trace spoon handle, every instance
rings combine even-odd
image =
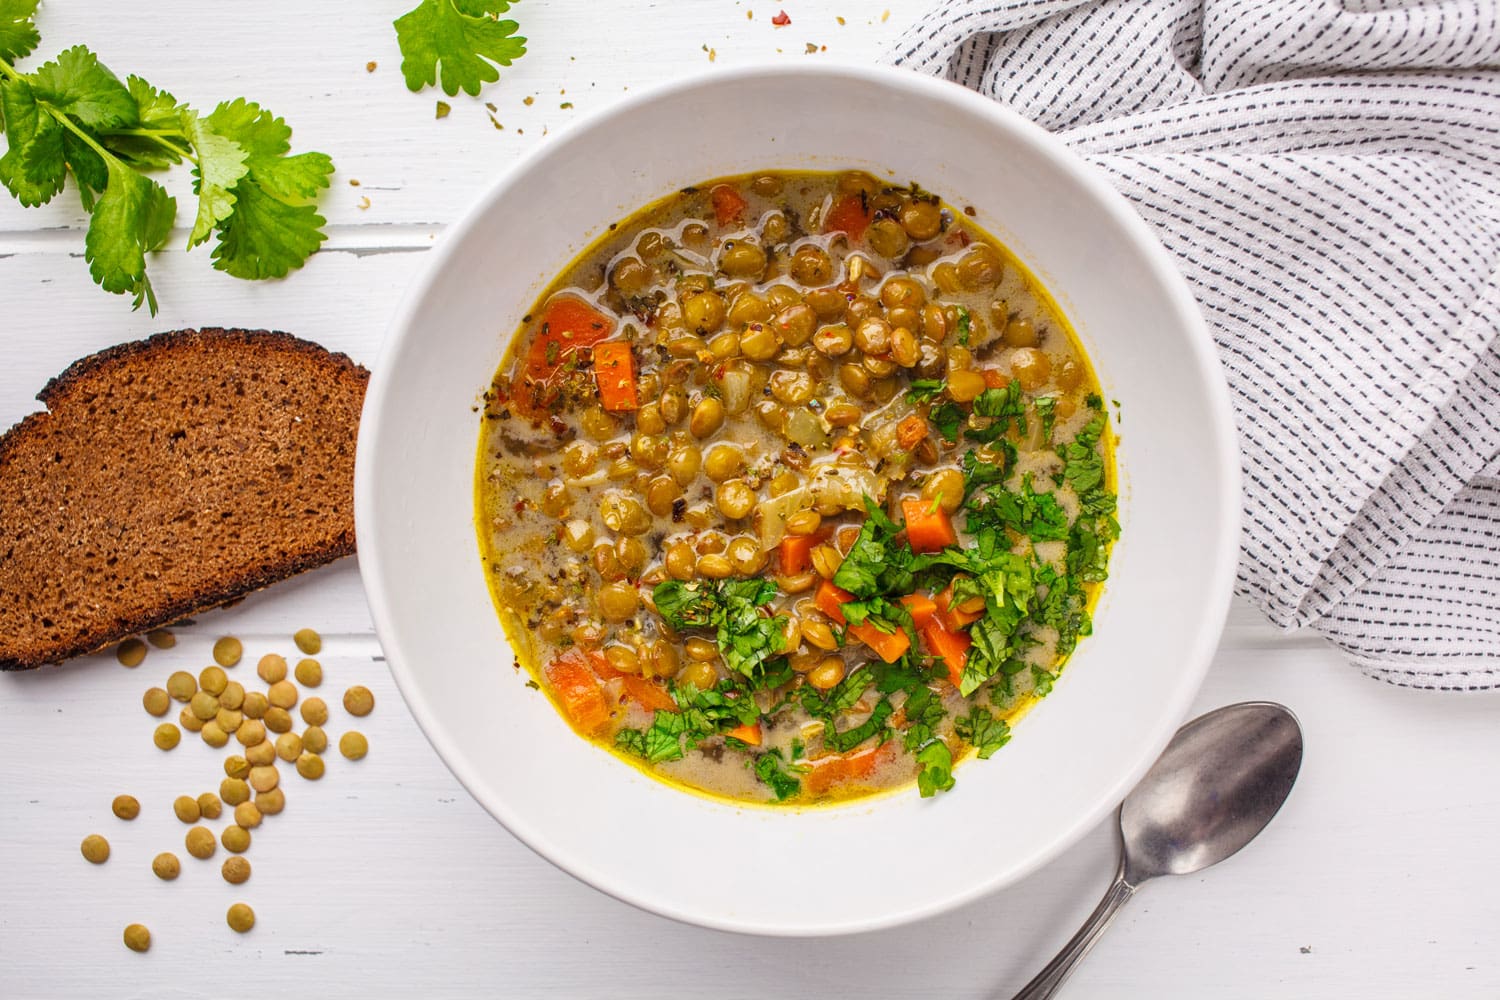
[[[1053,995],[1093,946],[1108,926],[1121,906],[1132,897],[1136,889],[1125,879],[1125,862],[1122,855],[1113,883],[1086,922],[1050,963],[1015,996],[1015,1000],[1042,1000]]]

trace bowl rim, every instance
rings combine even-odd
[[[1237,571],[1241,529],[1242,470],[1228,384],[1209,330],[1184,276],[1148,224],[1098,170],[1059,139],[1009,107],[953,82],[898,68],[833,63],[793,66],[760,62],[749,66],[702,71],[647,87],[567,124],[551,141],[533,148],[504,169],[441,235],[425,264],[411,281],[388,325],[366,393],[362,414],[378,413],[391,390],[393,359],[415,329],[419,311],[442,270],[472,231],[481,226],[505,192],[540,160],[579,141],[616,114],[680,95],[704,85],[793,76],[814,80],[842,78],[905,91],[937,103],[950,103],[991,121],[998,130],[1033,146],[1094,197],[1100,209],[1122,230],[1162,288],[1179,325],[1185,330],[1192,367],[1204,390],[1218,454],[1215,475],[1220,502],[1228,506],[1212,550],[1212,584],[1179,679],[1155,725],[1148,752],[1122,773],[1112,792],[1016,867],[920,905],[861,919],[811,924],[767,923],[675,907],[662,898],[644,898],[628,890],[605,872],[561,849],[504,801],[488,799],[468,757],[454,748],[409,666],[410,661],[391,623],[376,515],[375,469],[380,451],[375,420],[361,418],[356,450],[354,508],[362,586],[388,668],[419,729],[453,775],[488,813],[528,848],[574,878],[636,908],[687,924],[725,931],[770,936],[832,936],[888,929],[945,913],[1026,878],[1062,854],[1105,818],[1151,766],[1185,717],[1206,675],[1227,619]]]

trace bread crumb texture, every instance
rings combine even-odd
[[[206,329],[177,331],[114,347],[74,363],[38,394],[48,410],[27,416],[0,439],[0,631],[0,669],[29,668],[79,655],[212,607],[354,551],[353,482],[355,440],[368,372],[344,356],[280,332]]]

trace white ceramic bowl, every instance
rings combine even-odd
[[[1205,327],[1170,258],[1121,196],[1055,139],[1001,106],[951,84],[895,70],[780,67],[718,72],[635,97],[558,135],[512,169],[444,237],[394,320],[368,392],[358,443],[356,513],[361,568],[376,627],[402,694],[435,748],[475,798],[516,836],[564,870],[618,898],[673,918],[722,929],[781,935],[832,934],[890,926],[939,912],[1016,881],[1062,851],[1105,816],[1147,768],[1183,718],[1214,650],[1230,597],[1238,543],[1239,467],[1226,388]],[[523,685],[491,604],[476,544],[473,502],[478,420],[474,409],[522,316],[551,279],[610,223],[684,185],[769,167],[824,170],[860,168],[901,183],[911,180],[977,212],[977,223],[1004,242],[1054,294],[1098,368],[1106,396],[1121,405],[1122,530],[1093,636],[1083,641],[1050,697],[1019,724],[1011,743],[991,760],[960,766],[954,791],[924,801],[912,790],[835,808],[779,811],[712,801],[656,782],[573,734],[546,699]],[[892,862],[915,848],[929,853],[920,879]]]

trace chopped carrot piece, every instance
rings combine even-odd
[[[679,710],[677,704],[660,683],[635,675],[623,674],[623,683],[625,694],[647,709],[674,712]]]
[[[886,662],[896,662],[910,647],[910,640],[903,628],[887,633],[867,622],[862,624],[847,626],[848,634],[862,641]],[[824,579],[815,594],[814,601],[819,610],[840,625],[846,625],[846,619],[841,610],[841,604],[854,600],[854,596]]]
[[[811,769],[804,778],[806,789],[814,795],[825,793],[838,785],[865,780],[871,777],[880,763],[893,757],[896,740],[874,747],[867,747],[845,755],[832,755],[813,761]]]
[[[938,617],[949,632],[957,632],[967,627],[985,615],[982,599],[972,598],[960,603],[958,607],[953,606],[953,587],[952,583],[936,597]],[[971,601],[979,606],[971,609],[965,608]]]
[[[760,746],[762,742],[762,731],[759,722],[749,725],[741,724],[728,731],[726,735],[752,746]]]
[[[905,518],[908,543],[914,552],[924,552],[939,551],[957,542],[957,535],[949,515],[932,501],[917,499],[906,499],[901,502]]]
[[[915,447],[928,436],[928,422],[919,415],[913,414],[903,419],[898,423],[896,433],[898,445],[905,451],[909,451]]]
[[[596,735],[609,721],[609,710],[597,680],[581,653],[571,651],[562,655],[546,667],[544,672],[554,695],[562,708],[565,716],[579,732],[589,736]]]
[[[861,196],[855,194],[845,196],[833,205],[824,222],[824,232],[843,231],[853,240],[860,239],[871,221],[871,214],[865,201]]]
[[[729,185],[716,185],[710,193],[717,223],[720,227],[743,220],[743,214],[748,204],[745,198]]]
[[[954,687],[958,687],[972,640],[966,632],[953,632],[945,628],[940,617],[932,617],[921,631],[923,641],[929,653],[942,661],[948,669],[949,679]]]
[[[898,628],[892,632],[885,632],[867,622],[863,624],[848,626],[847,632],[867,645],[887,663],[892,663],[901,658],[910,647],[910,639],[904,629]]]
[[[841,609],[841,605],[854,599],[853,595],[841,589],[828,580],[822,580],[814,597],[816,607],[839,625],[844,625],[846,621]]]
[[[512,402],[524,415],[546,409],[557,398],[559,377],[579,350],[593,345],[609,336],[615,328],[615,320],[580,298],[569,295],[558,295],[551,299],[534,325],[537,331],[528,351],[519,391],[512,394]]]
[[[904,605],[912,616],[914,625],[919,630],[932,619],[937,610],[936,602],[928,595],[915,593],[901,598],[900,603]]]
[[[595,345],[593,352],[595,378],[603,408],[611,412],[633,411],[638,408],[634,361],[630,345],[624,341],[609,341]]]
[[[601,652],[595,651],[587,655],[587,662],[597,677],[603,681],[607,681],[622,677],[626,675],[612,666],[606,656]]]
[[[786,535],[778,546],[778,555],[780,570],[783,575],[789,576],[799,574],[807,570],[811,564],[810,554],[813,548],[827,540],[831,534],[831,528],[824,528],[810,535]]]
[[[1007,387],[1012,379],[1010,374],[1000,369],[994,368],[986,368],[980,373],[984,379],[987,388],[996,389],[1002,389]]]

